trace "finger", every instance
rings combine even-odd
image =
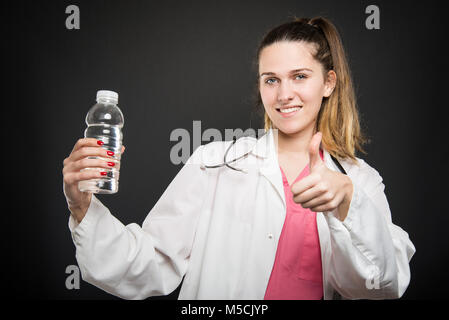
[[[320,156],[319,149],[322,137],[322,133],[321,132],[317,132],[312,138],[309,145],[309,171],[312,172],[313,168],[317,167],[318,165],[322,163],[321,157]]]
[[[120,163],[115,161],[107,161],[99,159],[91,159],[85,158],[71,163],[71,165],[67,167],[67,172],[74,171],[79,171],[86,168],[103,168],[107,169],[116,168],[118,171]]]
[[[101,145],[102,145],[102,141],[94,138],[80,138],[75,144],[71,153],[73,153],[81,148],[86,147],[97,147]]]
[[[125,146],[122,146],[121,153],[122,154],[123,154],[125,150]]]
[[[335,210],[338,207],[332,202],[328,203],[326,203],[322,205],[319,205],[315,207],[311,207],[310,210],[314,212],[327,212]]]
[[[309,175],[302,179],[292,185],[291,190],[294,196],[296,196],[315,186],[315,185],[319,183],[319,176],[315,174],[309,174]]]
[[[79,182],[80,181],[88,180],[92,179],[96,179],[104,177],[104,176],[100,173],[104,171],[101,170],[84,170],[86,171],[78,172],[73,172],[67,173],[64,177],[64,181],[67,185],[71,185]]]
[[[326,194],[322,194],[322,195],[305,202],[306,203],[301,203],[302,207],[305,208],[314,208],[321,205],[328,204],[334,200],[335,195],[329,192],[324,193]]]
[[[293,198],[296,203],[305,203],[324,194],[327,190],[322,184],[318,184],[313,187],[309,189],[308,189],[301,193],[297,195]]]
[[[108,154],[109,151],[105,149],[98,146],[96,147],[83,147],[74,152],[70,157],[71,161],[77,161],[83,158],[85,158],[91,156],[98,156],[106,158],[110,158],[113,156]]]

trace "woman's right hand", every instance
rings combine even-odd
[[[97,139],[91,138],[82,138],[77,141],[70,155],[63,162],[63,189],[69,209],[76,219],[79,224],[84,217],[91,202],[92,193],[79,191],[78,186],[79,181],[102,178],[101,171],[97,170],[89,170],[81,171],[82,169],[89,168],[103,168],[110,169],[111,167],[106,160],[98,159],[88,159],[88,157],[96,156],[104,158],[111,158],[111,162],[115,162],[109,154],[107,150],[101,147]],[[121,152],[123,154],[125,148],[123,145]]]

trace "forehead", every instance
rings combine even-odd
[[[278,73],[287,72],[294,69],[303,68],[309,68],[313,70],[320,67],[319,62],[314,59],[313,55],[315,52],[315,46],[310,43],[295,41],[280,41],[272,44],[264,48],[261,52],[259,59],[259,69],[260,73],[265,72],[273,72]]]

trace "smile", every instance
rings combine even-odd
[[[293,116],[297,112],[302,109],[302,106],[292,106],[290,107],[277,108],[276,110],[284,117],[288,117]]]

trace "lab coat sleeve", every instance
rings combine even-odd
[[[84,280],[116,296],[127,299],[142,299],[152,296],[167,295],[177,288],[186,272],[197,223],[200,214],[205,192],[207,188],[207,175],[200,167],[200,156],[203,146],[199,146],[171,182],[160,198],[149,213],[141,227],[134,223],[124,226],[93,194],[91,203],[83,220],[78,225],[73,217],[69,217],[69,227],[76,250],[76,257]]]
[[[409,262],[415,252],[415,248],[405,231],[392,223],[390,210],[381,177],[376,170],[361,160],[361,166],[357,175],[351,178],[353,185],[353,193],[348,214],[343,222],[336,218],[336,212],[329,212],[325,214],[330,231],[332,256],[330,261],[329,280],[334,288],[346,299],[389,299],[400,298],[408,286],[410,279]]]

